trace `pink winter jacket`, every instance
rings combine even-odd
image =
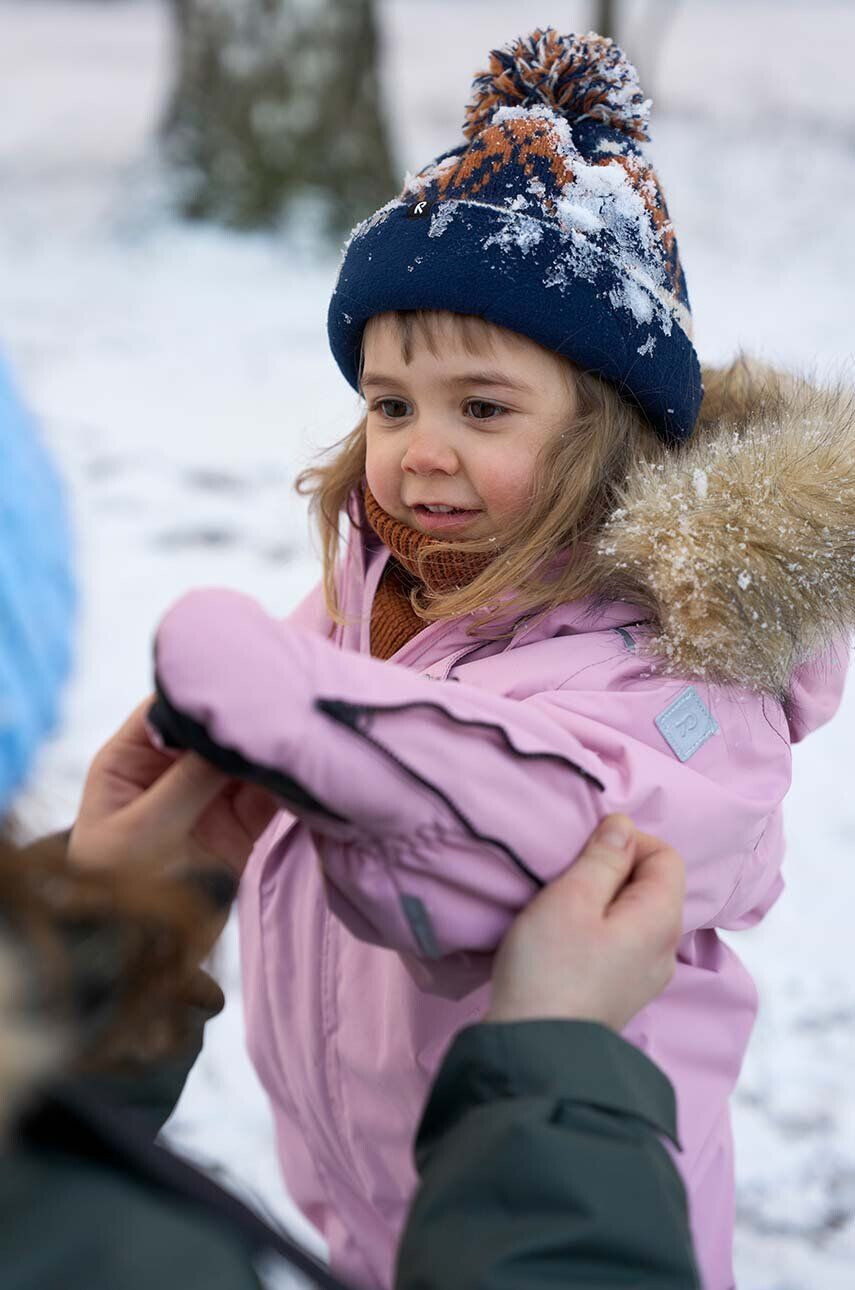
[[[240,911],[247,1035],[252,1058],[272,1104],[282,1170],[291,1195],[328,1240],[334,1267],[366,1287],[390,1287],[396,1242],[415,1181],[410,1144],[432,1076],[454,1032],[483,1014],[491,954],[518,909],[571,862],[603,815],[619,810],[678,849],[687,863],[684,933],[673,983],[627,1027],[626,1036],[661,1066],[676,1087],[683,1152],[676,1158],[688,1188],[696,1248],[706,1290],[732,1287],[733,1164],[728,1105],[755,1017],[757,998],[750,976],[715,931],[755,925],[781,892],[781,803],[790,782],[791,744],[832,715],[842,692],[846,661],[843,647],[798,668],[780,699],[727,679],[720,648],[708,666],[720,682],[704,681],[700,648],[692,679],[665,674],[653,655],[674,654],[680,635],[663,610],[617,600],[568,604],[501,641],[473,640],[467,620],[428,625],[387,663],[369,657],[370,608],[388,553],[369,532],[354,528],[339,579],[348,625],[333,629],[316,590],[285,624],[272,619],[255,603],[231,591],[195,592],[177,604],[160,627],[156,651],[158,686],[164,700],[242,768],[278,791],[293,809],[277,816],[254,851],[242,883]],[[682,461],[683,483],[709,471],[695,494],[701,508],[717,495],[713,464],[698,456]],[[741,639],[732,659],[757,659],[751,639]],[[728,621],[736,632],[749,633],[743,603]],[[609,555],[625,553],[611,531]]]

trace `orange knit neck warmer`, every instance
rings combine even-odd
[[[387,660],[428,624],[415,613],[410,599],[411,591],[421,583],[431,591],[440,592],[468,585],[494,558],[490,553],[441,552],[431,557],[423,570],[419,570],[419,555],[436,540],[391,517],[377,502],[366,483],[362,489],[366,518],[371,528],[390,551],[393,558],[388,562],[373,602],[371,613],[371,655]]]

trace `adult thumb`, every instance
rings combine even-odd
[[[568,870],[563,880],[566,884],[568,897],[572,892],[574,899],[583,899],[604,913],[625,883],[632,870],[635,857],[636,831],[632,821],[627,816],[616,814],[606,817],[595,830],[575,861]]]
[[[206,808],[220,792],[229,779],[225,773],[215,768],[195,753],[186,752],[177,759],[133,805],[134,822],[137,827],[163,839],[179,840],[190,834]]]

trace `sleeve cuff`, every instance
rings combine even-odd
[[[518,1096],[538,1097],[567,1102],[575,1102],[643,1120],[681,1149],[677,1134],[676,1101],[672,1085],[660,1069],[639,1050],[604,1025],[588,1021],[539,1020],[508,1023],[480,1023],[459,1032],[445,1057],[430,1101],[460,1106],[461,1102],[480,1103]]]

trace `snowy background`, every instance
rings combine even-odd
[[[304,246],[270,236],[238,236],[175,222],[167,213],[151,162],[151,142],[170,73],[169,11],[159,0],[0,0],[0,338],[66,472],[75,508],[83,598],[78,667],[67,705],[67,732],[50,747],[26,809],[34,828],[66,824],[73,815],[85,767],[98,746],[149,686],[151,632],[161,612],[182,590],[203,582],[238,586],[285,613],[318,575],[302,505],[289,488],[295,470],[352,426],[358,405],[327,354],[324,323],[337,257],[311,260]],[[636,0],[626,41],[654,96],[654,155],[668,194],[692,297],[699,351],[706,361],[727,360],[739,346],[792,367],[840,374],[854,351],[852,236],[855,202],[855,126],[851,85],[855,6],[823,0],[807,5],[761,0],[649,4]],[[851,958],[855,804],[852,788],[855,687],[834,723],[795,752],[795,786],[789,799],[788,890],[763,927],[733,938],[759,983],[763,1008],[735,1103],[740,1215],[737,1254],[740,1290],[830,1290],[852,1286],[855,1266],[855,972]],[[455,142],[469,78],[489,49],[537,22],[587,29],[585,4],[499,0],[387,0],[381,7],[385,45],[384,84],[404,174]],[[228,931],[218,961],[229,999],[172,1124],[173,1139],[305,1233],[278,1184],[267,1110],[243,1053],[235,941]],[[664,37],[656,30],[657,14],[675,10]]]

